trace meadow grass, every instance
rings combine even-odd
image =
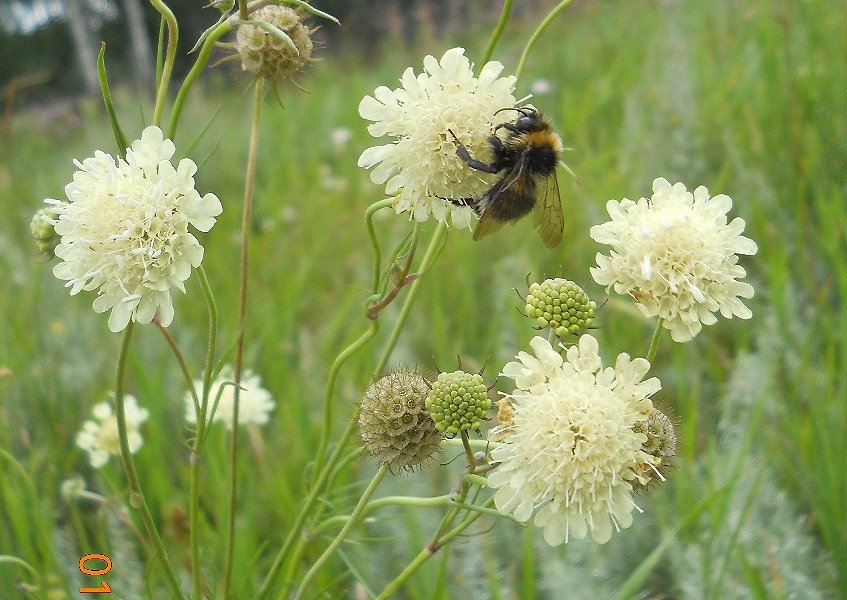
[[[584,2],[565,12],[536,46],[516,95],[543,79],[551,88],[533,99],[573,150],[564,157],[577,179],[559,173],[566,220],[565,241],[555,252],[545,251],[524,221],[476,244],[467,232],[452,230],[390,362],[453,369],[457,355],[491,381],[533,334],[516,308],[527,274],[573,278],[601,303],[605,296],[587,273],[598,247],[588,236],[589,226],[604,221],[606,200],[647,196],[657,176],[730,195],[760,253],[742,261],[756,290],[752,321],[722,320],[685,345],[664,339],[651,372],[664,382],[656,401],[679,416],[679,456],[667,482],[640,501],[634,525],[601,547],[588,540],[550,549],[534,528],[490,521],[415,574],[403,592],[406,598],[564,598],[656,597],[709,598],[835,598],[847,590],[847,318],[841,306],[847,293],[847,74],[847,11],[841,2],[744,2],[684,3]],[[321,401],[330,360],[368,326],[362,310],[370,283],[370,258],[362,211],[382,193],[355,164],[361,150],[373,143],[356,111],[360,98],[381,84],[392,86],[404,68],[459,43],[479,57],[486,37],[391,50],[376,65],[357,57],[329,55],[301,81],[309,94],[286,88],[283,108],[269,101],[264,116],[253,225],[246,365],[261,375],[278,404],[271,423],[243,437],[234,593],[249,600],[305,494],[309,463],[320,433]],[[84,104],[82,123],[61,133],[22,116],[0,148],[0,200],[4,216],[0,240],[0,367],[10,370],[0,381],[0,554],[18,556],[65,590],[85,585],[76,563],[88,551],[112,556],[115,597],[146,597],[148,576],[158,587],[161,576],[144,570],[151,551],[133,541],[119,462],[95,472],[73,442],[80,425],[113,385],[118,338],[90,308],[91,294],[71,298],[35,255],[28,233],[29,219],[44,197],[60,198],[72,171],[71,160],[115,147],[96,104]],[[191,155],[199,163],[198,190],[216,192],[225,206],[219,224],[203,238],[206,268],[222,315],[222,347],[230,344],[237,331],[239,211],[250,101],[244,78],[234,85],[222,68],[196,94],[175,141],[185,145],[219,112]],[[182,378],[154,327],[140,327],[130,357],[130,390],[151,413],[136,462],[145,492],[177,566],[187,567],[187,457]],[[313,587],[330,598],[351,596],[357,579],[378,592],[426,542],[440,515],[395,509],[377,513]],[[203,570],[214,581],[224,549],[227,435],[214,430],[202,470]],[[653,324],[640,318],[626,299],[612,297],[600,311],[598,337],[607,358],[622,352],[644,357]],[[384,312],[382,335],[347,363],[340,382],[334,427],[342,430],[365,386],[397,308]],[[193,364],[202,365],[206,315],[193,277],[171,330]],[[394,477],[383,485],[384,494],[446,494],[459,467]],[[362,457],[322,501],[334,512],[349,512],[376,466]],[[59,497],[59,483],[75,472],[108,501],[69,506]],[[512,25],[493,56],[513,69],[530,29]],[[378,218],[384,253],[409,231],[405,217]],[[134,97],[118,94],[123,123],[131,138],[143,126]],[[0,597],[14,597],[15,581],[33,579],[17,566],[0,562]],[[306,562],[319,556],[335,530],[329,529],[307,542]],[[351,131],[348,142],[331,141],[338,127]]]

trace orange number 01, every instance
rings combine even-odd
[[[102,575],[109,572],[112,566],[111,558],[103,554],[87,554],[80,559],[79,564],[79,568],[82,573],[90,575]],[[111,588],[107,582],[101,581],[101,587],[93,588],[79,588],[80,593],[111,593]],[[95,570],[89,569],[84,564],[91,559],[99,559],[106,563],[104,568]]]

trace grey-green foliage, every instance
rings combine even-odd
[[[761,423],[775,423],[786,408],[777,377],[773,377],[777,365],[791,364],[792,345],[785,342],[785,332],[777,329],[775,319],[762,315],[758,322],[764,323],[755,351],[739,356],[720,403],[717,443],[713,455],[703,457],[700,471],[705,479],[717,480],[719,484],[730,476],[731,466],[740,460],[741,477],[726,490],[730,495],[725,519],[719,522],[704,514],[700,522],[701,530],[694,540],[678,541],[670,555],[674,578],[684,598],[762,598],[755,586],[762,586],[767,598],[815,600],[831,597],[820,586],[821,581],[832,581],[831,568],[811,531],[807,517],[801,513],[764,458],[770,450],[762,441],[762,434],[754,433],[750,445],[744,445],[752,428],[760,431]],[[805,321],[798,316],[796,324]]]

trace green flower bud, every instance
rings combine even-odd
[[[60,241],[60,237],[55,231],[53,223],[58,217],[57,212],[50,207],[43,207],[36,212],[33,217],[30,224],[30,231],[33,238],[40,253],[47,258],[52,258],[55,256],[54,252]]]
[[[548,279],[541,283],[532,283],[529,289],[524,310],[526,315],[535,320],[539,327],[553,329],[558,338],[564,337],[568,334],[580,334],[589,328],[592,322],[596,305],[578,285],[566,279]]]
[[[380,378],[367,389],[359,406],[358,423],[363,444],[374,458],[393,469],[412,470],[433,456],[438,450],[443,436],[436,428],[432,418],[425,405],[425,399],[430,389],[425,379],[415,371],[400,370]]]
[[[251,21],[263,22],[273,27],[276,32],[251,24],[243,24],[238,28],[235,46],[240,57],[243,69],[259,77],[268,79],[289,78],[312,61],[313,43],[310,36],[313,31],[301,22],[305,17],[295,10],[278,4],[273,4],[258,10],[251,14]],[[279,33],[286,34],[293,44],[294,48]]]
[[[488,397],[488,391],[481,375],[468,373],[461,371],[456,371],[452,373],[440,373],[426,399],[426,406],[430,412],[438,430],[454,435],[460,431],[477,430],[491,405],[491,401]]]

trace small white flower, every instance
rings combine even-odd
[[[492,452],[492,459],[501,463],[488,478],[489,485],[497,489],[494,498],[497,509],[525,523],[535,514],[534,524],[542,529],[545,540],[552,546],[567,542],[570,537],[583,538],[590,532],[595,542],[604,543],[610,539],[613,531],[629,527],[632,522],[633,499],[631,482],[644,464],[656,460],[641,449],[648,437],[636,430],[636,424],[647,419],[653,409],[649,397],[661,388],[657,377],[642,381],[650,366],[645,359],[619,354],[614,367],[603,368],[596,339],[584,334],[576,345],[568,348],[564,359],[554,360],[552,354],[559,355],[544,338],[536,337],[530,342],[537,356],[519,353],[520,363],[511,362],[504,367],[503,374],[515,380],[516,388],[509,396],[509,411],[499,426],[491,429],[490,438],[501,443]]]
[[[476,159],[487,161],[491,155],[489,137],[498,123],[495,113],[501,109],[514,106],[515,76],[499,77],[504,65],[495,61],[486,63],[477,78],[463,48],[452,48],[439,60],[432,56],[425,56],[424,71],[416,76],[411,66],[402,74],[400,88],[377,87],[373,96],[365,96],[359,106],[359,115],[373,123],[367,129],[374,137],[389,136],[395,139],[390,143],[365,149],[358,161],[359,167],[372,168],[371,180],[379,184],[386,183],[386,195],[395,196],[394,205],[397,214],[407,212],[419,222],[431,217],[446,222],[448,214],[456,227],[470,227],[473,209],[448,202],[443,198],[458,199],[478,197],[492,185],[495,177],[472,169],[456,155],[456,147],[450,129]]]
[[[606,208],[612,220],[591,228],[590,235],[597,242],[611,246],[610,256],[596,254],[597,266],[590,269],[596,282],[621,294],[629,294],[637,301],[639,309],[648,317],[660,317],[676,342],[688,341],[700,332],[703,324],[709,325],[717,322],[716,311],[726,318],[736,317],[747,319],[753,315],[740,299],[754,297],[754,288],[741,280],[747,273],[738,263],[738,254],[753,255],[758,251],[755,241],[741,235],[746,223],[738,217],[727,223],[727,214],[732,205],[732,199],[723,194],[710,198],[707,188],[700,186],[690,193],[682,183],[671,184],[662,177],[653,182],[652,199],[609,201]]]
[[[269,391],[261,387],[261,377],[246,369],[242,374],[239,398],[239,425],[255,424],[262,425],[268,422],[270,412],[274,409],[275,404]],[[213,422],[224,422],[228,429],[232,429],[234,396],[235,392],[234,381],[234,372],[231,366],[227,365],[221,371],[217,378],[210,387],[209,404],[209,412],[219,393],[220,397],[217,408],[214,415]],[[194,401],[190,393],[185,394],[185,415],[188,422],[193,424],[197,422]],[[199,398],[202,393],[202,380],[195,380],[194,385],[196,394]]]
[[[108,326],[112,332],[122,331],[131,320],[141,323],[149,323],[157,312],[163,326],[170,325],[174,315],[171,294],[172,287],[184,292],[184,282],[202,261],[204,248],[188,230],[189,225],[200,231],[209,231],[223,208],[215,194],[200,195],[194,188],[195,162],[183,158],[175,168],[170,161],[175,151],[174,144],[165,138],[159,128],[150,126],[144,130],[140,139],[133,142],[124,160],[96,150],[94,157],[74,162],[79,169],[65,189],[69,202],[46,199],[58,215],[53,224],[61,239],[54,254],[63,261],[53,268],[54,276],[66,281],[72,296],[83,290],[98,290],[98,295],[92,305],[97,313],[111,310]]]
[[[76,435],[76,443],[79,447],[88,452],[91,466],[95,468],[101,468],[108,460],[110,455],[120,455],[120,446],[118,433],[117,420],[110,403],[105,402],[94,405],[93,414],[97,421],[84,421],[81,431]],[[130,453],[134,454],[142,447],[143,439],[139,431],[140,425],[147,420],[149,413],[146,409],[138,406],[136,399],[127,393],[124,397],[124,407],[126,420],[127,438]]]

